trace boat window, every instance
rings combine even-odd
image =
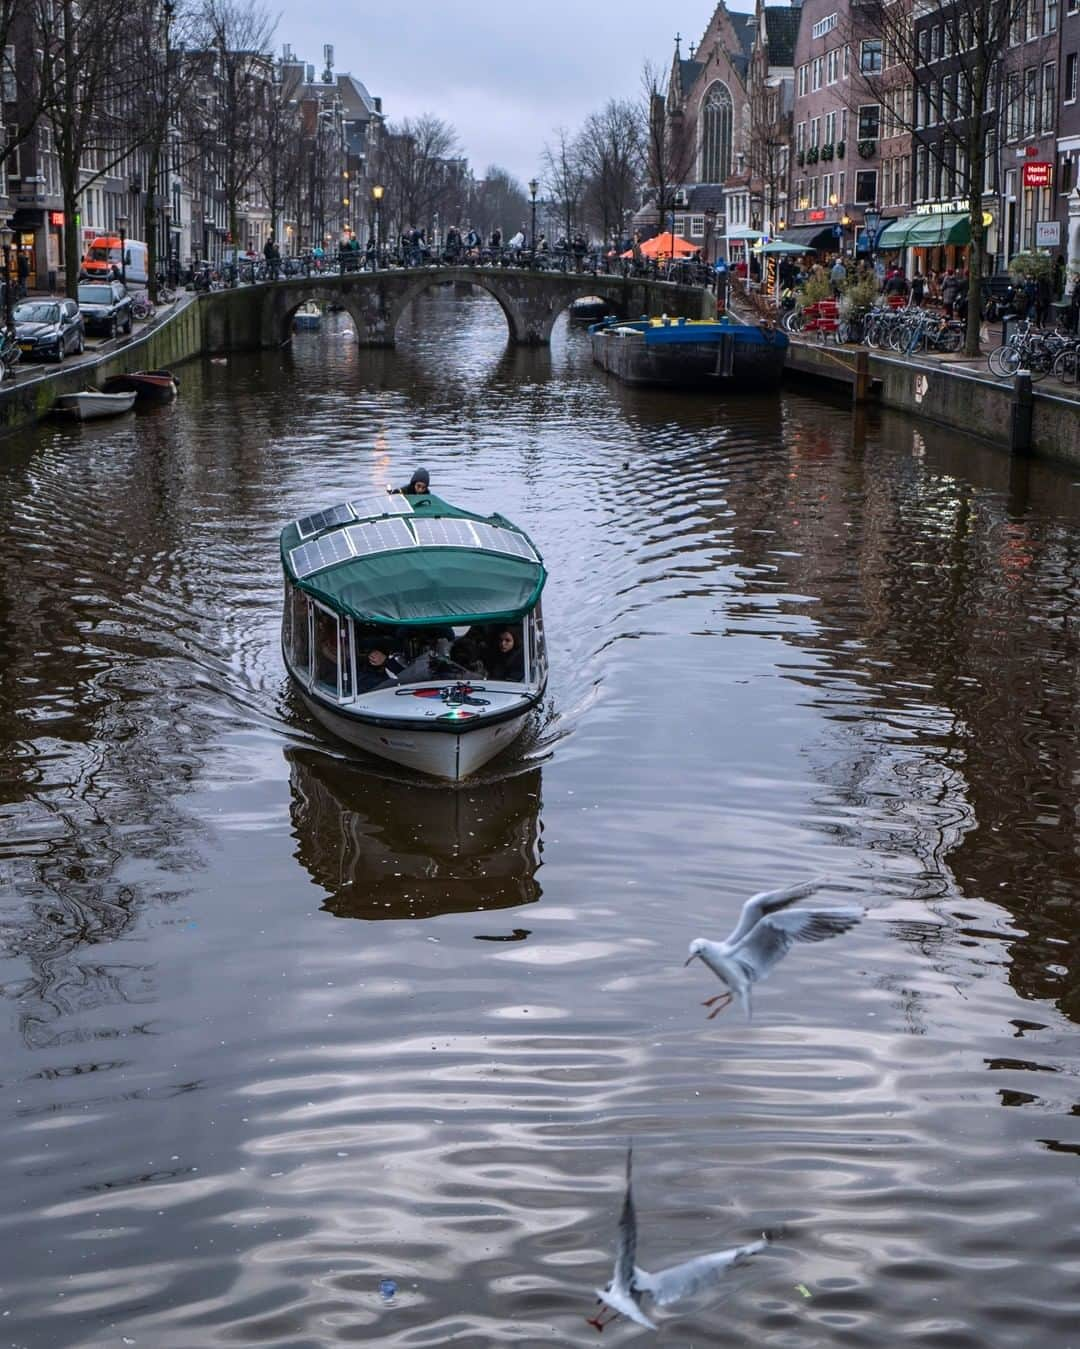
[[[339,645],[338,628],[338,620],[336,615],[316,605],[314,609],[314,673],[315,683],[336,696],[338,691]]]
[[[353,681],[352,677],[353,663],[352,625],[351,621],[341,620],[339,627],[340,650],[339,654],[340,670],[340,686],[341,696],[346,699],[351,699],[353,695]]]
[[[289,586],[289,622],[287,638],[287,647],[292,665],[297,675],[306,676],[310,665],[310,648],[308,618],[309,603],[307,597],[298,587]]]
[[[527,624],[528,638],[529,678],[531,682],[537,682],[542,678],[544,662],[542,614],[539,605],[529,615]]]

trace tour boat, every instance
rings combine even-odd
[[[323,315],[320,307],[315,301],[308,301],[301,305],[295,314],[293,322],[295,330],[314,330],[320,328]]]
[[[179,382],[169,370],[149,370],[111,376],[104,380],[102,387],[105,392],[134,392],[139,402],[168,402],[177,396]]]
[[[784,332],[769,325],[743,323],[729,314],[716,319],[655,318],[632,321],[609,319],[589,327],[594,361],[629,385],[656,385],[687,389],[729,390],[774,389],[779,386],[789,340]]]
[[[73,417],[79,420],[87,420],[117,415],[130,411],[136,399],[135,392],[120,392],[110,393],[93,390],[87,390],[59,396],[53,406],[53,411]]]
[[[540,554],[526,534],[502,516],[473,514],[432,495],[387,494],[355,499],[295,520],[281,531],[280,546],[284,580],[282,643],[285,666],[306,708],[325,729],[362,750],[435,777],[456,781],[471,775],[522,733],[544,694],[548,672],[540,601],[546,575]],[[373,668],[373,650],[391,657]]]

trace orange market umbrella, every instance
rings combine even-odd
[[[669,257],[673,256],[680,257],[690,256],[698,251],[698,247],[669,231],[645,241],[640,246],[641,254],[646,257],[655,258],[660,256]],[[623,253],[621,257],[628,258],[633,257],[633,249]]]

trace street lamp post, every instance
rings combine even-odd
[[[14,325],[12,313],[11,284],[11,269],[10,265],[11,247],[14,232],[10,225],[6,223],[0,229],[0,247],[2,247],[4,272],[4,283],[3,306],[5,328],[9,336],[14,340]]]
[[[372,188],[372,195],[374,202],[375,215],[374,219],[375,227],[375,261],[374,270],[377,270],[382,239],[381,234],[381,203],[385,190],[384,186],[376,183]]]
[[[867,206],[864,212],[864,228],[867,239],[867,246],[870,264],[872,268],[876,249],[877,232],[881,219],[881,211],[875,205]]]
[[[537,179],[534,178],[529,181],[528,186],[530,194],[531,206],[531,220],[530,247],[535,255],[536,245],[536,198],[539,185]]]
[[[126,258],[125,249],[128,220],[127,216],[121,215],[116,218],[120,241],[121,282],[126,286]]]

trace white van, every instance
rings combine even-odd
[[[124,257],[121,261],[121,242],[118,235],[103,235],[92,240],[81,262],[81,276],[88,281],[103,281],[112,279],[114,266],[117,278],[123,272],[127,283],[146,285],[148,281],[148,252],[146,243],[131,239],[124,239]]]

